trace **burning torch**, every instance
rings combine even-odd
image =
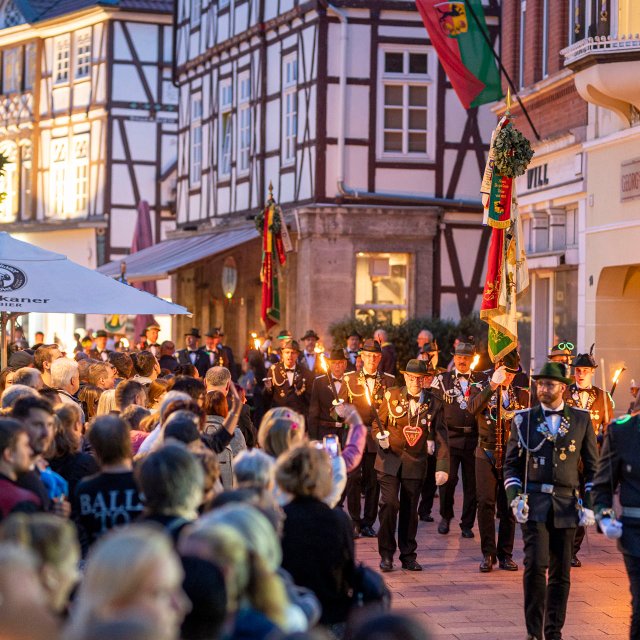
[[[372,410],[374,418],[377,424],[380,433],[384,432],[375,404],[373,404],[369,390],[368,385],[365,380],[364,384],[365,396],[368,403]]]
[[[623,366],[617,369],[616,370],[613,377],[612,382],[611,391],[610,389],[610,394],[612,397],[614,393],[620,376],[626,369],[626,368],[623,363]]]
[[[329,371],[327,363],[325,358],[324,353],[320,352],[318,355],[320,362],[321,367],[329,379],[330,385],[334,398],[333,405],[337,405],[343,403],[343,400],[339,399],[338,395],[332,375]]]

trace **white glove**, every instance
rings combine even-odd
[[[427,451],[428,455],[433,455],[435,451],[435,441],[429,440],[427,442]]]
[[[510,506],[517,522],[524,525],[528,520],[529,506],[523,497],[519,496],[512,501]]]
[[[491,382],[498,386],[505,382],[506,378],[506,371],[504,365],[495,370],[491,378]]]
[[[596,521],[594,511],[590,509],[583,508],[579,520],[579,525],[585,527],[594,525]]]
[[[389,436],[389,432],[384,431],[386,432],[379,432],[376,437],[377,437],[378,443],[381,448],[385,450],[389,448],[390,447]]]
[[[621,522],[608,517],[601,519],[599,524],[602,531],[605,536],[609,539],[617,539],[621,537],[622,533],[623,526]]]
[[[352,409],[352,405],[348,405],[345,403],[340,403],[336,405],[334,405],[335,411],[338,416],[339,417],[343,419],[346,417],[347,411],[347,407],[351,407]]]
[[[441,486],[445,484],[448,480],[448,473],[446,472],[440,471],[436,471],[435,476],[436,487],[437,486]]]

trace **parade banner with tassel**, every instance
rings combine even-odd
[[[490,41],[481,0],[466,0],[445,2],[441,0],[416,0],[416,4],[440,62],[463,106],[467,109],[498,100],[503,96],[498,68],[495,61],[494,54],[489,45]]]
[[[509,95],[507,101],[507,114],[499,123],[492,137],[490,153],[481,189],[485,208],[485,224],[492,227],[485,284],[479,317],[489,323],[488,351],[493,363],[517,347],[517,297],[530,285],[521,222],[518,211],[515,178],[524,173],[533,153],[529,143],[509,120]]]
[[[286,265],[286,255],[282,232],[284,223],[281,209],[277,206],[273,197],[273,187],[270,183],[268,199],[264,211],[256,217],[256,228],[261,232],[263,241],[263,253],[261,271],[260,275],[262,284],[261,319],[267,331],[280,322],[280,298],[279,294],[278,265],[282,266]]]

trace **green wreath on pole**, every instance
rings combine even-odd
[[[531,144],[523,134],[509,123],[500,130],[494,141],[494,169],[500,175],[510,178],[515,178],[524,174],[529,163],[534,154]]]

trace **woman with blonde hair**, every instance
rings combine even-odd
[[[304,441],[305,435],[305,420],[303,415],[285,407],[277,407],[266,412],[261,422],[258,433],[258,442],[261,449],[271,456],[275,458],[292,447]]]
[[[115,389],[104,390],[100,396],[97,407],[96,415],[99,416],[107,415],[113,412],[118,412],[115,397]]]
[[[36,559],[39,577],[51,609],[57,613],[65,612],[69,601],[69,597],[79,578],[80,547],[74,525],[70,521],[49,513],[39,513],[33,514],[15,513],[5,520],[0,527],[0,541],[14,543],[32,552]]]
[[[168,536],[157,527],[141,524],[124,527],[110,532],[97,542],[89,555],[84,576],[71,615],[71,624],[65,637],[71,640],[90,636],[89,632],[94,625],[132,615],[149,616],[159,621],[161,628],[166,629],[168,637],[177,637],[182,620],[189,608],[189,603],[181,587],[183,573],[179,559]]]

